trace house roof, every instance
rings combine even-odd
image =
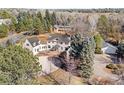
[[[108,45],[104,40],[102,48],[104,48],[108,46]]]
[[[116,49],[118,48],[114,46],[109,43],[108,43],[104,41],[103,44],[102,48],[109,47]]]
[[[37,37],[32,37],[27,39],[33,47],[34,47],[38,45],[40,45],[39,40]]]
[[[54,29],[55,28],[59,30],[70,31],[72,30],[70,26],[57,25],[54,25]]]
[[[68,35],[61,35],[57,34],[55,35],[51,35],[48,39],[48,41],[52,41],[56,39],[58,42],[62,42],[69,43],[70,41],[70,39]]]

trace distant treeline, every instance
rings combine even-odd
[[[46,10],[49,10],[59,12],[75,12],[88,13],[124,13],[124,8],[96,8],[98,9],[93,8],[91,9],[48,9]],[[15,10],[19,12],[20,11],[30,11],[34,12],[39,11],[45,11],[46,9],[32,9],[20,8],[1,8],[0,10],[7,10],[11,11]]]
[[[87,13],[124,13],[124,8],[105,8],[103,9],[99,8],[97,9],[54,9],[54,11],[56,11],[61,12],[59,11],[64,12],[74,12]]]

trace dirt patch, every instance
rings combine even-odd
[[[52,57],[57,56],[61,53],[57,51],[42,51],[38,53],[37,56],[47,56]]]
[[[91,84],[94,85],[110,85],[111,83],[111,81],[106,78],[98,76],[93,76],[91,80],[90,81]]]
[[[65,71],[61,69],[57,69],[59,70],[53,72],[50,74],[46,76],[42,76],[38,77],[38,81],[39,80],[41,84],[53,84],[57,83],[63,85],[80,85],[84,84],[82,78],[81,78],[74,76],[68,72]]]

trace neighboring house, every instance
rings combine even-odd
[[[53,35],[55,36],[50,36],[48,39],[47,46],[48,44],[48,50],[58,50],[60,52],[65,51],[67,47],[68,48],[70,45],[70,37],[67,35]]]
[[[12,23],[11,20],[12,19],[0,19],[0,25],[5,24],[6,25],[10,25]]]
[[[68,33],[72,30],[70,26],[66,26],[58,25],[54,25],[53,33],[54,31],[54,33],[58,33],[63,34]]]
[[[118,48],[106,42],[104,42],[103,45],[102,49],[103,53],[110,54],[116,54],[117,49]]]
[[[33,37],[26,39],[26,40],[23,45],[23,47],[28,49],[33,52],[34,55],[38,54],[40,51],[44,51],[47,50],[47,43],[43,42],[40,41],[39,38],[35,37]]]
[[[55,51],[57,51],[62,52],[66,50],[66,47],[67,49],[70,45],[70,37],[66,35],[52,35],[54,36],[50,36],[46,42],[39,40],[39,38],[37,37],[33,37],[26,39],[23,45],[24,48],[28,49],[33,52],[34,56],[35,55],[42,51],[52,51],[50,50]]]

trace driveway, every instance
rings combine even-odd
[[[112,62],[112,60],[111,59],[107,57],[107,55],[102,54],[100,55],[95,55],[94,64],[94,75],[98,77],[104,78],[108,80],[113,81],[118,80],[118,76],[109,72],[110,71],[104,70],[106,69],[106,65]]]
[[[53,72],[57,70],[58,70],[58,66],[57,68],[52,62],[48,60],[48,56],[39,56],[39,61],[41,66],[42,64],[42,70],[41,74],[43,75],[52,73]],[[45,73],[46,74],[44,74],[44,73]]]

